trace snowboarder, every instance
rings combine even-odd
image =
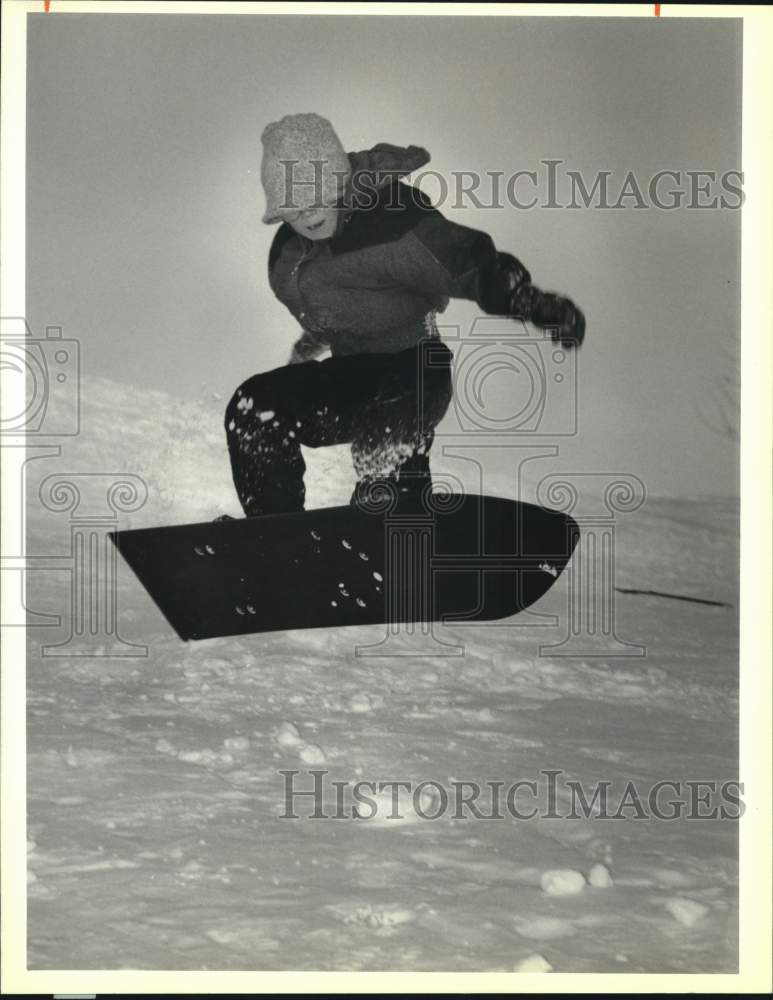
[[[566,348],[581,345],[586,324],[582,313],[569,299],[538,290],[523,264],[508,253],[497,251],[489,235],[448,221],[419,189],[399,180],[430,161],[425,149],[379,144],[369,150],[347,154],[329,121],[315,114],[296,114],[269,125],[263,133],[262,181],[266,196],[265,224],[282,223],[269,250],[268,275],[271,288],[302,328],[286,366],[251,377],[237,389],[226,410],[225,425],[235,487],[246,516],[301,511],[305,500],[303,446],[314,447],[350,443],[358,482],[351,502],[364,501],[379,484],[398,490],[401,500],[414,501],[431,485],[429,453],[435,430],[452,398],[451,352],[440,340],[434,316],[455,296],[473,301],[487,314],[521,318],[547,330]],[[316,360],[328,348],[332,356]]]

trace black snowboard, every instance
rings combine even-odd
[[[434,494],[427,510],[371,512],[348,505],[305,512],[110,533],[112,540],[179,636],[185,640],[299,628],[396,622],[493,620],[508,617],[531,605],[546,593],[568,562],[579,535],[576,523],[566,514],[500,498]]]

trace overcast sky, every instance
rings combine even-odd
[[[286,114],[313,110],[331,119],[348,150],[383,142],[425,145],[438,172],[540,170],[541,159],[562,159],[567,170],[611,171],[613,191],[632,169],[644,186],[657,170],[740,170],[740,22],[723,20],[382,17],[83,15],[29,16],[27,316],[36,332],[53,323],[81,341],[85,376],[96,374],[190,398],[228,396],[246,376],[284,364],[297,327],[266,284],[266,257],[275,228],[262,225],[263,197],[259,181],[262,128]],[[579,357],[580,434],[562,446],[562,464],[570,469],[635,472],[653,493],[675,495],[736,492],[736,446],[706,428],[697,409],[710,409],[731,372],[739,336],[740,212],[729,210],[493,210],[443,207],[448,218],[490,232],[498,247],[522,259],[538,285],[571,295],[588,315],[587,342]],[[468,327],[475,307],[454,301],[441,320]]]

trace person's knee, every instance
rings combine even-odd
[[[256,412],[261,412],[265,409],[270,390],[264,375],[256,375],[242,383],[235,391],[226,408],[224,420],[227,431],[233,432],[236,422],[245,417],[249,417]]]
[[[319,366],[315,361],[304,364],[283,366],[279,368],[252,376],[237,388],[226,409],[225,421],[227,429],[234,422],[259,415],[263,422],[276,420],[294,423],[299,415],[306,407],[309,400],[314,398],[317,387],[316,377]]]

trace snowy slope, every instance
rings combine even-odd
[[[539,645],[561,640],[566,624],[547,629],[515,619],[508,627],[456,626],[451,639],[465,646],[465,656],[355,657],[353,647],[382,639],[383,629],[314,630],[180,644],[125,565],[119,566],[119,627],[123,640],[148,645],[148,656],[136,658],[40,656],[40,645],[65,640],[68,629],[30,629],[28,670],[29,963],[31,968],[512,970],[601,971],[731,971],[737,964],[737,824],[731,820],[581,819],[419,819],[406,801],[399,820],[388,820],[385,802],[374,820],[311,820],[300,801],[297,820],[279,818],[284,806],[283,768],[300,770],[299,783],[310,788],[309,768],[328,769],[332,780],[516,781],[556,769],[590,789],[601,780],[648,789],[657,781],[737,779],[737,506],[734,501],[651,500],[619,525],[616,572],[619,586],[669,591],[725,602],[724,607],[618,594],[617,634],[647,646],[646,658],[578,658],[539,656]],[[46,511],[35,501],[38,482],[54,472],[130,472],[144,477],[150,494],[144,508],[120,521],[124,527],[203,520],[225,511],[236,514],[217,399],[183,401],[98,379],[85,386],[83,433],[56,458],[29,463],[28,552],[60,555],[69,545],[68,515]],[[345,448],[309,454],[309,507],[344,502],[352,486]],[[69,615],[68,574],[51,571],[30,573],[27,604],[36,611]],[[536,610],[566,617],[566,583],[563,579]],[[582,875],[550,876],[557,869]]]

